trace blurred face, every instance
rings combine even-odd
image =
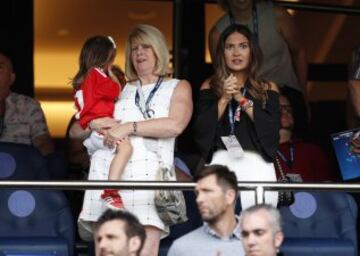
[[[292,112],[292,108],[287,98],[281,95],[280,95],[279,99],[281,112],[281,128],[284,129],[292,130],[294,125],[294,120]]]
[[[154,52],[152,46],[144,43],[139,42],[135,40],[130,44],[132,45],[131,52],[131,57],[133,65],[136,71],[139,76],[144,75],[152,74],[156,64],[156,57]]]
[[[275,256],[276,254],[277,248],[279,248],[283,240],[283,234],[280,232],[273,234],[273,230],[270,223],[269,214],[264,210],[259,210],[259,211],[245,215],[241,222],[242,238],[242,242],[247,256]]]
[[[249,8],[251,8],[251,6],[252,0],[229,0],[229,4],[230,4],[232,8],[237,9],[245,10]]]
[[[13,72],[10,61],[4,56],[5,55],[0,54],[0,100],[4,99],[8,96],[10,92],[10,88],[13,83],[15,79],[15,75]]]
[[[196,200],[198,208],[203,220],[211,224],[216,222],[222,218],[229,207],[232,207],[232,201],[228,194],[232,190],[225,191],[217,184],[217,180],[215,174],[205,177],[198,181],[195,188],[196,196]]]
[[[125,223],[120,220],[113,220],[106,222],[100,226],[95,235],[95,244],[96,256],[105,256],[109,255],[114,256],[121,256],[136,255],[136,248],[132,248],[131,239],[135,239],[135,237],[128,239],[128,238],[124,231],[125,229]]]
[[[250,48],[248,39],[243,35],[237,32],[235,32],[228,37],[225,42],[224,56],[226,65],[231,71],[236,72],[246,71],[249,67],[250,55]]]

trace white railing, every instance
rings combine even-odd
[[[143,190],[164,189],[193,190],[195,186],[196,182],[181,182],[175,181],[171,182],[149,181],[75,181],[6,181],[0,180],[0,189],[30,188],[33,189],[50,189],[73,190],[91,190],[108,188],[125,189],[139,189]],[[287,183],[265,182],[260,183],[256,182],[238,182],[238,189],[241,191],[254,191],[256,195],[256,202],[259,204],[264,202],[264,195],[265,191],[335,191],[360,192],[360,184],[350,183]]]

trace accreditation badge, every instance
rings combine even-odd
[[[232,157],[237,158],[241,158],[244,154],[243,148],[242,147],[237,139],[235,135],[230,135],[228,136],[222,136],[221,139],[225,146],[228,152]]]

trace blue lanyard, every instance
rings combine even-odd
[[[231,100],[230,103],[228,105],[228,109],[229,109],[228,113],[230,126],[230,135],[234,135],[234,128],[235,118],[231,104]]]
[[[139,90],[137,89],[135,96],[135,103],[143,115],[145,119],[147,119],[153,117],[155,113],[154,110],[150,109],[150,103],[155,94],[159,88],[163,80],[163,77],[161,76],[160,75],[154,87],[151,91],[144,105],[145,105],[145,109],[142,109],[141,105],[140,107],[140,101]],[[141,84],[141,80],[139,80],[140,82],[140,86]],[[142,94],[142,91],[141,92]]]
[[[234,131],[235,117],[232,106],[231,102],[233,101],[231,100],[228,105],[228,110],[229,108],[228,114],[230,126],[230,135],[234,135]],[[245,98],[246,92],[246,87],[243,87],[243,95]]]
[[[290,169],[292,169],[292,168],[294,161],[294,145],[292,142],[290,145],[290,159],[287,159],[283,153],[279,150],[276,151],[278,156],[285,162]]]

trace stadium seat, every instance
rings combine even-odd
[[[0,189],[0,255],[16,255],[20,256],[37,255],[42,255],[51,256],[49,255],[63,256],[74,255],[75,235],[73,217],[66,198],[62,192],[51,190],[18,190]]]
[[[295,195],[295,203],[289,207],[281,207],[280,210],[283,220],[283,228],[285,235],[285,240],[281,248],[281,252],[287,256],[303,256],[312,255],[320,256],[324,255],[329,256],[357,256],[357,232],[356,228],[357,218],[357,206],[355,201],[349,194],[342,192],[297,192]]]
[[[9,143],[0,142],[0,180],[45,180],[49,179],[49,173],[47,169],[47,164],[46,160],[40,153],[37,149],[32,146],[23,144]]]

